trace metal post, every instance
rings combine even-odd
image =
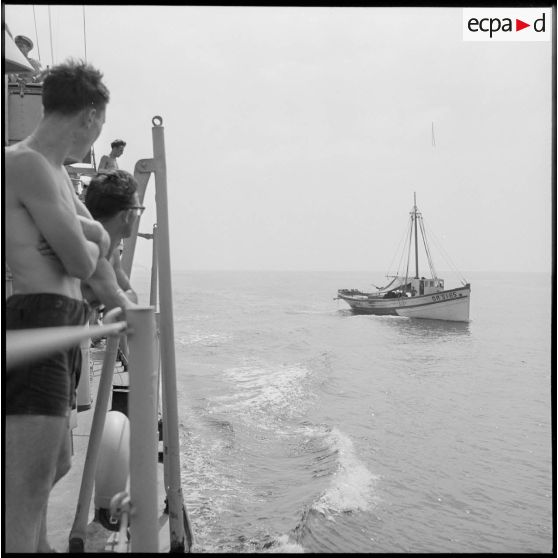
[[[93,418],[80,489],[74,522],[69,537],[69,553],[75,553],[84,552],[90,503],[93,490],[94,480],[105,421],[111,389],[119,339],[118,334],[107,337],[107,345],[99,385]]]
[[[414,214],[414,224],[415,246],[415,256],[416,272],[416,276],[415,276],[418,280],[419,276],[419,272],[418,251],[418,246],[417,223],[417,216],[416,195],[416,191],[414,194],[414,206],[413,210]]]
[[[77,408],[78,412],[90,409],[92,401],[90,386],[90,344],[91,338],[86,338],[81,342],[80,347],[82,360],[81,369],[80,380],[78,385],[76,398]],[[85,328],[89,329],[89,323],[86,323]]]
[[[152,240],[153,244],[152,249],[152,264],[151,273],[150,296],[150,305],[154,307],[156,311],[157,309],[158,268],[157,230],[158,228],[156,223],[153,226]]]
[[[121,260],[122,268],[130,279],[132,275],[132,264],[134,257],[137,238],[139,227],[140,219],[135,220],[130,236],[124,240],[124,249]],[[134,177],[138,183],[138,187],[137,191],[140,203],[143,203],[145,193],[149,179],[153,170],[153,159],[142,159],[137,162],[134,171]]]
[[[161,350],[163,393],[163,405],[166,423],[164,445],[164,455],[168,462],[168,482],[167,495],[169,512],[170,552],[184,552],[186,548],[184,518],[185,510],[181,485],[177,402],[176,391],[176,373],[173,316],[172,288],[170,254],[168,207],[166,173],[166,167],[163,120],[159,115],[152,119],[153,126],[152,131],[153,141],[158,234],[159,286],[159,296],[161,316],[160,330],[161,334],[160,344]]]
[[[157,224],[153,224],[153,228],[152,239],[153,243],[150,294],[150,305],[157,309],[158,305],[158,254],[157,243],[158,241]],[[155,355],[156,361],[158,365],[157,396],[157,401],[164,399],[164,395],[162,395],[161,374],[160,339],[160,312],[155,311],[156,330],[157,334],[156,338]],[[166,492],[168,485],[168,460],[164,457],[163,461],[164,475],[164,486]],[[167,439],[166,432],[167,424],[166,426],[165,407],[161,404],[163,431],[163,440]]]
[[[158,377],[157,386],[158,390],[157,399],[158,403],[165,400],[165,393],[164,388],[165,384],[161,380],[161,368],[160,345],[160,313],[155,313],[156,328],[158,333],[155,353],[158,365]],[[161,405],[162,427],[163,443],[163,477],[165,493],[165,497],[167,492],[169,483],[168,460],[165,454],[165,441],[168,437],[167,432],[167,427],[166,410],[165,405]]]
[[[131,552],[158,552],[158,541],[157,448],[157,370],[154,357],[155,337],[155,328],[154,309],[150,307],[140,307],[126,310],[126,315],[129,328],[128,338],[130,347],[129,365],[132,372],[130,376],[129,412],[130,424],[130,498],[133,509],[130,528],[131,534]]]
[[[6,264],[5,269],[5,289],[6,299],[8,299],[13,293],[13,277],[10,270],[9,269]]]

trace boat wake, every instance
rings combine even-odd
[[[357,456],[351,439],[337,428],[333,428],[326,436],[327,441],[337,457],[337,468],[332,477],[330,485],[327,489],[312,506],[312,509],[324,515],[331,520],[335,514],[369,510],[373,504],[374,486],[377,479]]]
[[[364,513],[373,507],[376,478],[361,460],[351,438],[338,428],[305,420],[313,402],[317,379],[313,371],[317,362],[310,360],[305,363],[272,364],[261,359],[253,359],[243,365],[225,369],[221,376],[223,387],[219,393],[208,397],[202,415],[190,423],[198,432],[189,434],[183,445],[185,449],[183,479],[188,495],[186,499],[200,546],[205,551],[283,553],[299,553],[316,549],[320,551],[340,551],[339,543],[349,532],[352,540],[357,540],[363,534],[351,532],[356,527],[351,514]],[[252,517],[252,521],[238,523],[239,516]],[[326,354],[317,359],[320,363],[327,358]]]
[[[232,413],[241,420],[251,422],[264,429],[277,429],[278,423],[301,414],[311,398],[305,385],[311,374],[309,369],[301,364],[290,364],[271,366],[264,363],[255,363],[244,366],[227,369],[223,375],[225,380],[232,384],[232,394],[211,397],[211,413]]]
[[[314,436],[324,444],[323,450],[316,456],[313,473],[315,478],[323,477],[330,482],[316,499],[305,507],[296,526],[289,534],[290,538],[307,550],[314,552],[334,552],[347,551],[351,544],[363,536],[361,532],[355,532],[357,522],[351,519],[353,514],[366,512],[374,508],[376,497],[374,491],[378,477],[371,473],[364,463],[358,457],[351,438],[336,427],[331,428],[322,426],[314,428]],[[344,541],[345,546],[339,546],[339,540]]]
[[[228,334],[214,334],[216,333],[206,334],[197,332],[193,332],[185,336],[181,336],[177,338],[177,343],[180,345],[187,346],[196,345],[210,347],[215,347],[231,341],[232,336]]]

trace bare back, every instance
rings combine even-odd
[[[13,276],[14,294],[38,293],[56,293],[77,299],[81,298],[79,279],[71,275],[68,263],[79,250],[85,250],[86,241],[77,218],[72,186],[66,171],[62,165],[57,165],[24,141],[5,149],[5,163],[6,175],[4,212],[6,259]],[[55,254],[46,255],[38,249],[47,242]]]

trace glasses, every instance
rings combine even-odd
[[[141,216],[145,210],[147,208],[144,206],[127,206],[127,207],[123,209],[133,209],[137,210],[138,217],[139,216]]]

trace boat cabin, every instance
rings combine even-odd
[[[411,291],[412,296],[418,296],[431,294],[440,292],[444,290],[444,279],[434,278],[427,279],[422,277],[420,278],[414,278],[410,279]]]

